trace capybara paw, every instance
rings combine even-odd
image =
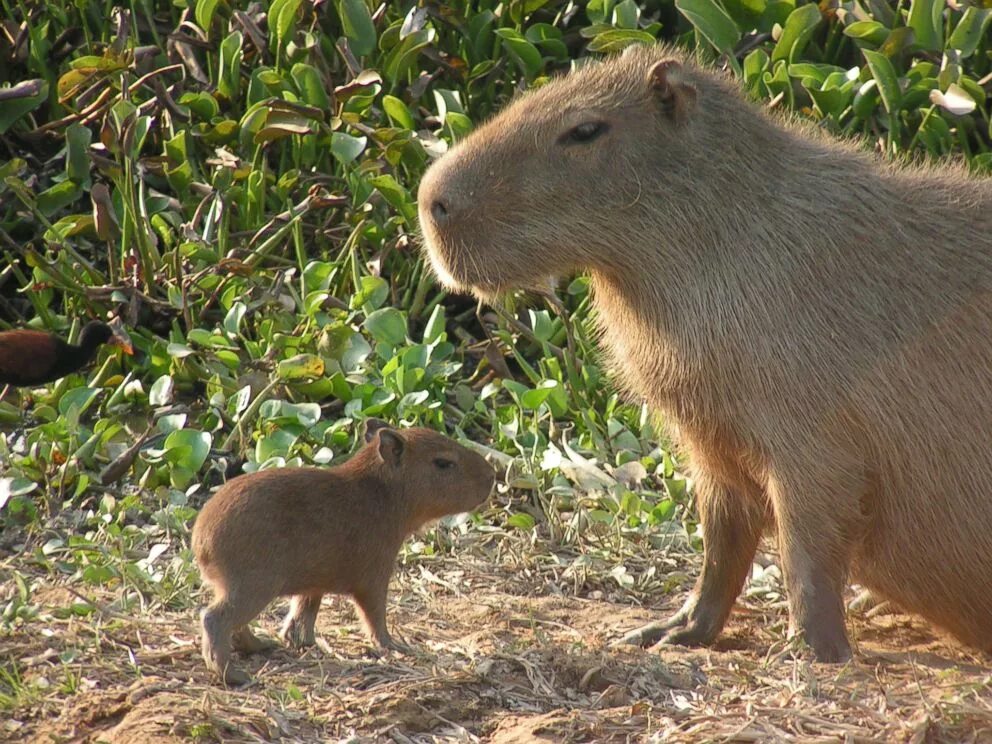
[[[851,648],[846,638],[841,639],[821,640],[814,643],[807,641],[813,651],[816,661],[823,663],[843,663],[851,660],[852,656]]]
[[[242,686],[248,684],[251,680],[250,674],[241,669],[233,666],[229,664],[225,670],[224,679],[225,683],[229,686]]]
[[[235,634],[232,638],[232,647],[239,652],[247,654],[257,654],[271,651],[279,647],[278,643],[271,639],[258,637],[253,634],[247,634],[241,635]]]
[[[642,647],[648,647],[653,646],[663,639],[673,629],[681,626],[685,623],[679,614],[666,620],[652,622],[630,631],[611,645],[615,647],[626,645],[634,645]]]
[[[664,634],[653,649],[663,646],[685,646],[689,647],[706,646],[712,644],[719,633],[707,624],[699,623],[690,623],[682,627],[673,628]]]
[[[292,648],[297,649],[301,649],[315,645],[316,641],[314,631],[294,622],[288,622],[281,631],[280,636],[284,642]]]

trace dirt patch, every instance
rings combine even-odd
[[[131,744],[148,742],[477,741],[507,742],[718,741],[992,741],[992,690],[989,683],[989,659],[934,635],[924,623],[902,615],[851,619],[857,660],[841,667],[815,664],[785,639],[786,613],[780,598],[751,597],[740,606],[719,643],[712,649],[667,649],[659,653],[609,646],[620,632],[674,610],[679,597],[662,597],[652,610],[621,603],[624,593],[591,592],[592,597],[536,595],[541,584],[470,561],[447,559],[399,573],[388,619],[397,633],[414,646],[414,654],[370,655],[349,602],[325,597],[318,624],[319,646],[299,654],[285,649],[238,659],[255,679],[246,689],[229,690],[212,683],[198,655],[195,611],[121,614],[112,609],[112,595],[88,598],[103,609],[81,617],[58,612],[81,598],[60,586],[35,593],[43,605],[41,617],[3,638],[3,664],[16,669],[25,691],[0,732],[11,741]],[[259,633],[275,635],[284,606],[275,606],[258,623]]]

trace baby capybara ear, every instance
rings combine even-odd
[[[648,75],[649,82],[659,100],[664,104],[666,112],[677,123],[683,123],[688,117],[695,105],[697,97],[697,90],[693,85],[685,80],[684,73],[681,63],[676,60],[670,59],[657,62],[651,68]]]
[[[380,428],[377,432],[377,437],[376,441],[380,458],[387,464],[393,466],[399,466],[404,451],[405,443],[401,435],[395,429],[388,428]]]
[[[365,429],[364,436],[366,444],[374,439],[377,432],[382,429],[389,429],[389,424],[377,418],[368,418],[365,423]]]

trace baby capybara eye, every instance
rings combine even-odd
[[[433,461],[434,466],[438,469],[443,470],[447,470],[452,468],[455,466],[455,462],[451,460],[443,458],[435,458]]]

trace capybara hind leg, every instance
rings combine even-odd
[[[251,679],[246,673],[230,663],[230,655],[234,631],[252,620],[265,606],[271,597],[253,593],[246,596],[231,591],[227,596],[218,599],[202,612],[201,621],[203,630],[202,643],[202,654],[207,667],[220,678],[230,685],[243,685]]]
[[[301,648],[314,645],[315,641],[315,624],[323,594],[317,593],[308,595],[297,595],[292,597],[290,610],[285,619],[280,635],[283,640],[294,648]]]
[[[386,616],[388,577],[383,581],[354,595],[353,599],[360,613],[367,632],[371,640],[379,647],[383,649],[391,649],[406,653],[412,652],[410,647],[392,638],[388,631],[386,624]]]
[[[232,634],[232,647],[237,651],[249,654],[261,653],[272,650],[278,647],[277,643],[270,639],[260,638],[253,633],[247,625],[242,625],[234,630]]]
[[[658,642],[682,645],[705,645],[711,643],[721,631],[749,572],[766,517],[766,507],[758,488],[740,491],[726,487],[701,474],[696,481],[696,496],[703,536],[704,559],[702,571],[687,601],[676,614],[664,621],[652,623],[630,632],[622,639],[623,643],[649,646]]]

